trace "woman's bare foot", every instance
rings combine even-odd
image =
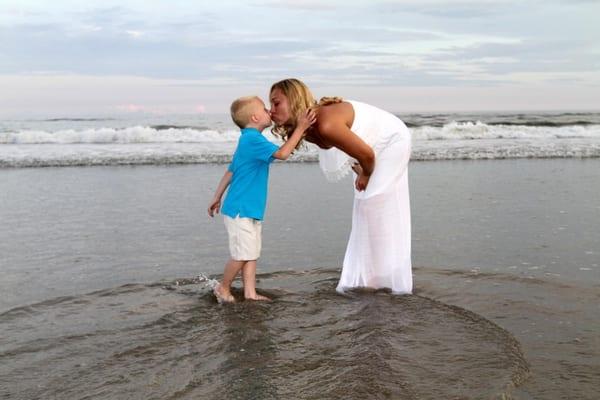
[[[260,301],[271,301],[271,299],[265,296],[256,293],[253,295],[245,296],[246,301],[247,300]]]
[[[235,299],[233,295],[228,291],[227,291],[222,287],[220,283],[214,287],[213,292],[219,304],[226,303],[234,303]]]

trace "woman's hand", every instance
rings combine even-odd
[[[302,131],[303,132],[307,130],[316,120],[316,114],[314,110],[312,109],[307,109],[305,113],[299,116],[296,122],[296,127]]]
[[[361,175],[358,175],[355,182],[355,186],[358,191],[362,191],[366,190],[370,177],[363,174],[359,174]]]
[[[370,176],[365,175],[362,168],[359,163],[354,163],[352,166],[353,171],[357,174],[357,177],[355,183],[355,188],[359,191],[364,191],[366,188],[368,184],[370,177]]]

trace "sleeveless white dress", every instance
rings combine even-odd
[[[351,232],[344,259],[341,277],[336,290],[340,292],[356,287],[389,288],[396,294],[412,293],[411,236],[410,209],[407,168],[411,152],[411,135],[405,124],[392,114],[367,104],[353,101],[348,101],[353,107],[355,116],[351,130],[374,149],[375,157],[375,167],[365,191],[360,192],[355,189]],[[351,171],[351,165],[356,161],[337,148],[319,149],[319,164],[328,180],[339,180]]]

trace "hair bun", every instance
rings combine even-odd
[[[323,97],[319,100],[318,105],[321,106],[325,106],[330,104],[334,104],[343,102],[343,98],[335,96],[333,97]]]

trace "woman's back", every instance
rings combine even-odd
[[[392,114],[369,104],[355,101],[348,101],[352,106],[354,110],[354,120],[350,129],[373,148],[376,153],[377,153],[394,139],[400,138],[403,139],[410,138],[410,134],[405,124],[398,118]]]

